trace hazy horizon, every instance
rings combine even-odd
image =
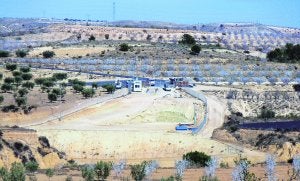
[[[151,0],[122,0],[90,0],[86,1],[72,0],[64,0],[60,1],[56,0],[49,1],[31,0],[0,0],[2,2],[0,8],[0,17],[31,18],[38,18],[42,17],[49,18],[57,18],[62,19],[66,18],[77,19],[104,20],[112,21],[127,20],[154,21],[158,21],[189,24],[195,24],[242,22],[259,23],[269,25],[300,28],[300,1],[296,0],[270,0],[266,1],[256,0],[249,1],[243,0],[213,0],[209,1],[195,0],[187,0],[183,2],[182,0],[165,1]],[[114,17],[113,4],[115,1],[115,20]]]

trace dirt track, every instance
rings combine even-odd
[[[187,97],[179,98],[174,98],[173,92],[168,93],[161,90],[157,94],[135,93],[128,96],[89,107],[66,117],[61,121],[52,121],[44,124],[30,127],[38,130],[38,135],[46,135],[52,145],[67,153],[69,159],[74,159],[82,163],[86,163],[95,162],[99,160],[111,160],[126,159],[131,163],[135,163],[144,160],[159,160],[162,166],[169,167],[173,166],[176,159],[181,159],[182,155],[187,152],[196,150],[205,152],[208,154],[217,156],[226,162],[230,163],[240,154],[250,156],[255,163],[264,158],[264,154],[246,149],[241,153],[241,149],[209,139],[210,135],[215,127],[221,125],[223,120],[217,120],[223,116],[222,112],[214,117],[217,121],[208,123],[204,128],[209,130],[197,135],[193,135],[189,133],[179,133],[175,131],[175,126],[180,122],[166,121],[161,122],[156,116],[162,112],[174,112],[174,115],[180,115],[180,120],[184,115],[192,123],[193,107],[193,103],[196,99]],[[217,100],[209,98],[210,103],[212,102],[211,114],[215,111],[215,106],[219,106]],[[168,120],[168,116],[161,120]]]

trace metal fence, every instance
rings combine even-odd
[[[208,115],[207,100],[205,96],[200,92],[195,91],[190,88],[183,88],[184,91],[192,96],[197,98],[203,102],[205,107],[205,112],[203,120],[201,121],[199,125],[195,125],[196,127],[192,129],[192,133],[195,134],[199,133],[203,128],[206,124],[207,123]]]

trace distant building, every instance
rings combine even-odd
[[[141,92],[142,90],[142,81],[140,80],[134,80],[133,83],[133,91],[136,92]]]

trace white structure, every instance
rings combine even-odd
[[[142,81],[138,80],[134,80],[133,83],[133,91],[136,92],[141,92],[142,90]]]

